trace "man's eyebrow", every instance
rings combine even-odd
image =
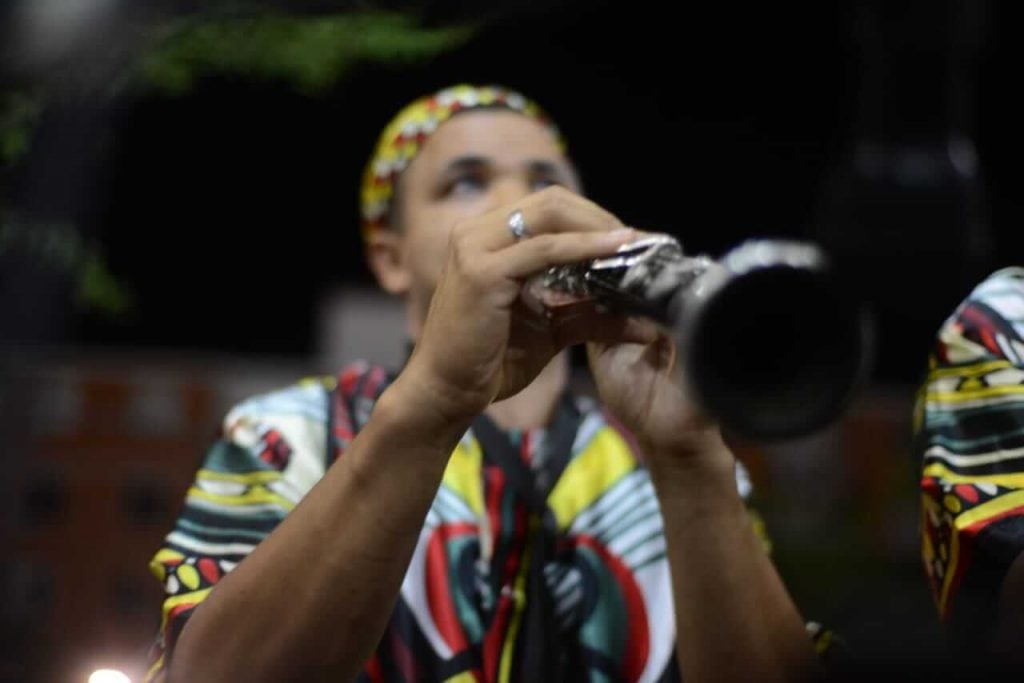
[[[448,162],[442,169],[442,173],[446,175],[463,171],[470,171],[479,170],[488,166],[489,162],[485,157],[477,155],[464,155],[455,158]]]
[[[531,174],[536,176],[551,177],[564,177],[572,175],[572,171],[564,165],[546,160],[535,160],[528,163],[528,168]]]
[[[552,179],[562,182],[579,182],[575,169],[570,165],[546,159],[534,159],[527,162],[526,170],[532,177]],[[478,173],[490,169],[493,165],[493,160],[488,157],[481,155],[468,154],[453,158],[442,167],[438,177],[443,178],[454,176],[466,172]]]

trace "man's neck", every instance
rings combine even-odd
[[[557,404],[569,382],[569,357],[567,352],[562,352],[552,360],[528,386],[516,395],[490,405],[485,413],[503,429],[530,429],[547,427],[551,420]]]

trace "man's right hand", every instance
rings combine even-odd
[[[524,279],[549,267],[606,256],[638,236],[610,213],[580,196],[556,185],[525,197],[514,205],[502,207],[456,225],[449,242],[447,260],[432,300],[422,335],[398,383],[408,387],[447,420],[466,421],[483,411],[492,401],[511,396],[525,388],[558,352],[571,345],[591,340],[650,342],[651,328],[631,320],[597,314],[562,325],[523,305],[520,296]],[[531,236],[518,241],[507,226],[510,214],[516,210],[521,211]]]

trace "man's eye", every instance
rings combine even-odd
[[[531,187],[532,191],[538,191],[554,185],[563,185],[558,179],[550,177],[537,177],[531,181]]]
[[[485,185],[485,181],[482,177],[475,175],[459,176],[451,181],[448,186],[447,191],[448,195],[456,196],[476,194],[484,189]]]

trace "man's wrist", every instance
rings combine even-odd
[[[686,500],[691,503],[696,503],[705,498],[712,500],[721,499],[723,495],[729,498],[736,498],[736,459],[715,427],[683,438],[675,439],[668,443],[644,444],[647,466],[660,497]]]
[[[465,433],[475,415],[469,411],[453,405],[441,397],[438,389],[407,368],[380,397],[374,409],[374,416],[388,422],[391,428],[396,430],[414,432],[424,445],[447,449],[454,447]]]
[[[669,476],[677,472],[689,474],[696,470],[708,473],[730,469],[734,466],[735,459],[717,427],[709,426],[705,428],[696,429],[657,440],[641,436],[641,443],[652,468]]]

